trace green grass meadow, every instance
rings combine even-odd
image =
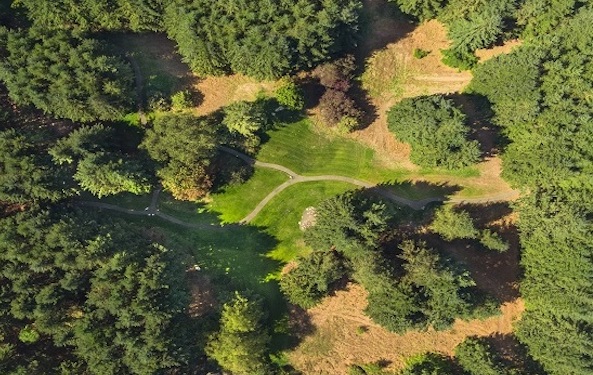
[[[349,184],[338,182],[308,182],[290,186],[273,199],[254,220],[253,224],[275,238],[278,242],[274,249],[265,254],[270,258],[285,263],[290,261],[307,250],[302,240],[302,232],[299,227],[299,222],[305,209],[310,206],[314,206],[323,200],[352,189],[357,188]]]
[[[352,177],[376,183],[387,180],[399,179],[407,173],[403,170],[395,170],[384,167],[376,158],[373,150],[355,141],[338,136],[331,137],[316,130],[314,126],[309,120],[305,119],[295,123],[280,126],[276,129],[268,132],[269,138],[263,145],[257,156],[260,161],[280,164],[285,166],[297,173],[304,175],[314,175],[331,174]]]
[[[232,185],[224,188],[224,190],[211,195],[211,200],[208,204],[208,209],[212,212],[219,214],[220,220],[225,223],[231,223],[238,222],[250,213],[262,199],[263,199],[275,188],[288,180],[288,176],[283,172],[262,168],[255,168],[255,172],[245,184]]]

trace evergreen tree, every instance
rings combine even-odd
[[[36,32],[14,31],[0,30],[0,79],[5,83],[11,99],[18,105],[32,105],[59,118],[65,118],[85,122],[97,120],[113,120],[121,118],[129,109],[131,104],[133,75],[130,66],[120,59],[102,53],[99,43],[95,40],[72,35],[66,32],[49,32],[43,35]]]
[[[70,166],[73,173],[74,180],[78,182],[82,189],[90,192],[100,198],[104,196],[127,192],[135,194],[145,194],[149,192],[152,186],[148,172],[141,162],[130,157],[119,150],[124,147],[115,141],[116,135],[112,128],[99,125],[93,126],[84,126],[74,131],[60,140],[48,151],[53,157],[55,163]]]
[[[434,219],[430,227],[432,231],[436,232],[449,242],[455,239],[472,239],[477,237],[478,233],[469,214],[464,211],[455,211],[452,205],[442,205],[435,213]]]
[[[472,164],[478,161],[480,154],[478,141],[468,141],[467,136],[470,130],[466,123],[466,116],[452,102],[438,95],[404,99],[388,111],[388,126],[398,139],[411,145],[412,149],[411,160],[418,165],[425,167],[442,167],[450,169],[461,168]]]
[[[251,0],[237,0],[232,2],[199,0],[188,1],[176,0],[167,5],[165,16],[165,27],[170,37],[177,42],[181,54],[194,72],[200,75],[219,74],[235,72],[263,79],[276,78],[295,70],[310,68],[352,47],[358,24],[359,11],[361,4],[359,0],[348,0],[344,1],[330,0],[322,2],[307,0],[289,2],[278,0],[270,0],[263,3]]]
[[[220,322],[220,331],[210,337],[206,350],[207,354],[218,362],[221,367],[237,375],[266,375],[270,373],[270,369],[267,356],[270,337],[266,331],[263,323],[265,316],[258,299],[250,299],[236,292],[232,300],[224,305]]]
[[[12,203],[25,203],[33,201],[56,201],[73,194],[70,185],[65,183],[67,176],[64,170],[52,164],[50,156],[44,150],[44,146],[39,143],[35,143],[30,135],[26,133],[20,134],[14,128],[0,132],[0,200]]]
[[[58,0],[50,2],[39,0],[19,0],[14,2],[14,5],[25,9],[29,17],[37,28],[46,30],[51,29],[63,29],[68,28],[80,31],[89,31],[110,30],[119,31],[127,29],[134,31],[161,31],[162,24],[163,0]]]
[[[185,360],[176,322],[183,313],[188,301],[185,287],[183,266],[178,256],[161,246],[150,242],[135,228],[120,222],[109,223],[99,222],[90,213],[74,212],[55,206],[48,209],[37,209],[20,213],[0,220],[0,260],[3,265],[0,271],[0,300],[2,304],[2,319],[11,318],[13,327],[33,327],[40,338],[35,343],[21,344],[8,340],[15,350],[2,363],[8,368],[22,368],[21,361],[32,356],[40,364],[47,364],[46,369],[27,367],[35,373],[42,373],[149,374],[177,366]]]
[[[324,296],[330,292],[332,284],[344,276],[345,272],[343,264],[334,251],[315,251],[304,258],[297,259],[298,266],[283,276],[280,282],[280,287],[291,303],[296,304],[304,308],[309,308],[315,306],[320,300]]]

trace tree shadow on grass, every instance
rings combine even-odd
[[[192,94],[192,99],[196,106],[203,99],[202,94],[194,89],[195,78],[188,65],[182,62],[181,57],[176,50],[175,43],[167,38],[165,34],[152,32],[144,33],[100,33],[96,35],[107,42],[107,48],[111,53],[121,55],[129,62],[134,72],[138,109],[148,109],[154,105],[158,105],[160,98],[167,102],[176,91],[187,90]]]
[[[240,184],[244,183],[252,177],[255,171],[254,167],[254,163],[248,163],[225,152],[219,151],[213,161],[212,167],[216,172],[213,179],[212,193],[222,193],[229,185]]]
[[[202,230],[192,231],[191,234],[186,234],[186,245],[190,247],[193,256],[199,266],[211,275],[213,283],[221,290],[225,291],[242,290],[248,290],[261,296],[264,300],[267,311],[271,319],[277,319],[285,313],[286,305],[282,294],[279,289],[277,281],[270,278],[270,274],[275,274],[281,266],[280,262],[269,258],[265,255],[278,245],[278,240],[264,232],[262,228],[246,225],[233,224],[223,226],[221,230],[212,231]]]
[[[388,181],[378,184],[376,188],[368,189],[372,191],[379,189],[389,191],[396,195],[410,200],[419,201],[434,199],[439,199],[437,201],[445,201],[449,195],[450,196],[461,190],[461,186],[448,184],[449,183],[434,183],[426,181],[418,181],[407,180],[403,181]]]

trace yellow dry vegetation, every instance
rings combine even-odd
[[[303,339],[297,348],[288,354],[292,364],[304,375],[346,375],[348,366],[355,363],[367,363],[383,360],[390,364],[387,370],[400,370],[405,364],[405,358],[429,351],[452,355],[455,347],[467,337],[472,335],[487,336],[498,334],[505,335],[511,333],[513,324],[520,316],[524,308],[522,300],[516,299],[501,306],[501,315],[483,320],[456,321],[451,329],[444,331],[429,330],[425,332],[414,331],[401,335],[394,334],[373,323],[363,312],[366,305],[366,291],[357,284],[349,284],[345,290],[339,291],[334,296],[326,298],[322,304],[308,311],[310,321],[314,328],[314,332]],[[364,327],[365,332],[361,332],[360,327]]]

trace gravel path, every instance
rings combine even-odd
[[[400,204],[405,205],[415,210],[422,210],[427,204],[435,202],[442,202],[448,200],[443,197],[431,197],[420,200],[412,200],[399,196],[388,190],[366,181],[348,177],[336,175],[303,176],[281,165],[277,164],[260,162],[242,153],[230,148],[223,146],[219,146],[220,150],[230,154],[252,165],[264,168],[277,170],[286,173],[291,179],[278,186],[271,192],[255,207],[255,209],[239,222],[244,223],[250,223],[272,199],[288,187],[298,183],[318,181],[332,181],[345,182],[357,186],[369,189],[374,188],[377,193],[385,198]],[[496,195],[476,198],[458,198],[448,199],[449,202],[460,203],[483,203],[512,200],[519,196],[518,192],[513,191]]]
[[[343,182],[373,190],[383,197],[399,204],[405,205],[415,210],[422,210],[428,203],[449,201],[455,203],[472,203],[477,204],[513,200],[519,197],[518,191],[512,191],[490,196],[485,196],[477,198],[456,198],[448,199],[444,197],[431,197],[420,200],[412,200],[399,196],[388,190],[366,181],[344,176],[334,175],[302,176],[279,164],[261,162],[249,156],[228,147],[220,146],[220,150],[236,157],[254,166],[276,170],[286,173],[291,179],[278,186],[263,199],[258,204],[240,223],[245,224],[251,222],[271,200],[288,187],[299,183],[321,181],[332,181]],[[224,228],[218,225],[198,224],[185,222],[173,216],[162,213],[158,208],[158,200],[162,189],[160,185],[153,193],[150,206],[143,210],[128,209],[115,205],[99,202],[80,202],[85,206],[105,209],[138,216],[156,216],[162,219],[178,225],[193,229],[199,229],[218,230]]]

